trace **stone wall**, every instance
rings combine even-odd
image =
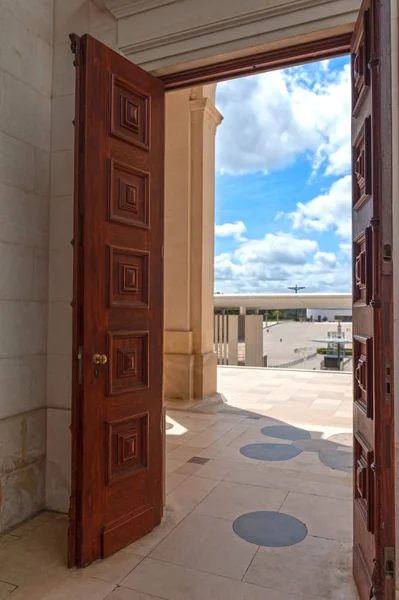
[[[73,236],[73,151],[74,129],[73,124],[74,108],[75,73],[69,39],[70,32],[82,35],[88,32],[112,48],[116,48],[116,25],[113,17],[98,0],[55,0],[54,29],[54,55],[51,120],[51,178],[49,259],[47,397],[46,508],[66,512],[69,508],[71,457],[71,436],[69,427],[71,420],[71,387],[72,311],[71,304],[73,289],[72,275],[73,267],[73,255],[71,243]]]
[[[44,506],[46,403],[46,341],[47,317],[48,227],[49,164],[53,21],[53,0],[3,0],[0,4],[0,285],[0,531],[4,531],[33,514]]]

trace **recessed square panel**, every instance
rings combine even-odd
[[[149,253],[138,250],[115,247],[111,246],[109,249],[110,278],[109,293],[109,302],[110,306],[115,307],[149,308]]]
[[[113,332],[108,334],[109,338],[109,395],[112,395],[135,392],[147,388],[149,384],[149,333],[146,331],[124,331],[122,332]]]
[[[355,305],[359,306],[363,305],[364,306],[369,304],[372,298],[372,266],[371,243],[372,232],[371,227],[367,227],[365,231],[359,236],[355,240],[353,244],[353,267],[354,273],[353,300]]]
[[[368,418],[373,418],[373,389],[372,348],[372,338],[365,336],[355,335],[353,345],[354,375],[354,400],[356,405],[365,413]]]
[[[141,171],[126,164],[112,160],[110,160],[110,186],[108,204],[109,219],[126,225],[145,228],[149,228],[149,208],[150,176],[148,172]]]
[[[150,118],[150,97],[133,86],[117,77],[112,76],[111,96],[112,100],[111,105],[111,134],[145,150],[149,150]]]
[[[370,15],[369,10],[365,10],[363,17],[363,26],[358,35],[352,55],[352,110],[355,116],[358,112],[359,108],[370,84],[370,74],[369,70],[370,52]]]
[[[372,171],[371,167],[372,163],[371,132],[371,117],[367,117],[354,143],[352,151],[352,161],[354,170],[352,183],[353,189],[353,207],[357,212],[369,198],[372,192]]]
[[[148,467],[148,413],[144,413],[139,415],[113,421],[107,423],[108,455],[107,484],[111,484],[123,478],[130,476],[137,471]]]
[[[368,531],[374,534],[374,473],[372,469],[374,458],[374,453],[360,432],[355,432],[354,439],[355,469],[355,506],[359,511],[365,522]]]

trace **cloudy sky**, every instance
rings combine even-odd
[[[351,224],[350,131],[350,77],[349,58],[341,58],[295,68],[258,75],[217,84],[217,107],[225,118],[217,132],[215,291],[237,293],[286,292],[289,285],[304,285],[309,292],[346,292],[351,290],[350,241]]]

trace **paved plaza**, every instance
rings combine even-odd
[[[221,367],[219,371],[219,387],[224,403],[201,405],[191,411],[167,410],[167,495],[164,521],[153,532],[106,560],[99,561],[82,571],[66,569],[67,516],[45,512],[0,538],[0,600],[23,600],[356,600],[357,596],[351,576],[352,512],[352,420],[351,375],[344,373],[289,371],[256,369]]]

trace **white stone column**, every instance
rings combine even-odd
[[[165,398],[188,402],[212,396],[216,393],[216,357],[213,351],[213,298],[214,276],[214,188],[215,166],[215,131],[222,118],[214,104],[216,85],[212,85],[169,93],[166,99],[165,255]]]
[[[190,163],[191,159],[189,97],[190,99],[190,89],[170,93],[166,95],[165,201],[165,236],[164,255],[165,275],[164,279],[165,301],[164,381],[166,398],[188,401],[192,399],[194,394],[193,373],[192,335],[190,310],[191,288],[191,266],[190,262],[191,240]]]
[[[191,319],[193,334],[194,372],[194,398],[206,398],[217,392],[217,360],[213,348],[214,281],[214,232],[215,210],[215,141],[216,127],[221,123],[222,117],[216,108],[214,102],[216,85],[193,88],[190,101],[191,125],[191,235],[192,239],[191,258]]]

